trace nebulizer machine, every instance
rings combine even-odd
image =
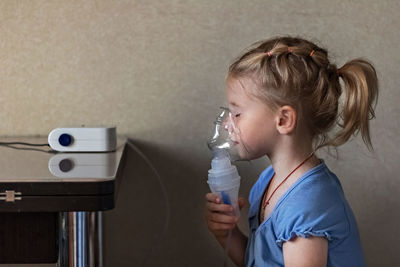
[[[208,180],[207,182],[212,192],[220,196],[223,203],[233,206],[235,217],[240,215],[238,204],[238,195],[240,184],[240,179],[236,166],[231,164],[231,162],[239,159],[239,155],[237,147],[238,146],[238,142],[234,140],[234,136],[238,136],[238,130],[235,125],[229,109],[221,107],[221,111],[214,122],[215,126],[212,138],[208,141],[207,145],[212,152],[213,158],[211,162],[211,168],[208,172]]]

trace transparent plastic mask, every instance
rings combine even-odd
[[[239,131],[235,124],[231,114],[228,108],[222,107],[219,109],[221,110],[219,114],[214,122],[214,129],[212,138],[207,142],[209,149],[213,152],[213,156],[216,157],[229,155],[231,161],[235,161],[240,159],[239,153],[237,145],[239,140]]]

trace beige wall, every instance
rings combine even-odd
[[[168,253],[165,259],[175,260],[180,252],[197,260],[206,250],[210,258],[222,255],[211,237],[207,233],[202,222],[203,196],[207,190],[205,182],[210,156],[205,146],[211,125],[218,108],[224,101],[223,89],[224,78],[229,62],[252,42],[278,34],[300,35],[312,39],[329,48],[330,54],[340,67],[348,59],[364,56],[374,62],[380,79],[380,93],[376,120],[372,122],[372,136],[375,153],[369,154],[358,138],[339,149],[339,160],[320,154],[340,177],[349,200],[357,217],[369,266],[392,266],[400,264],[400,236],[398,228],[400,224],[399,146],[400,142],[400,81],[400,55],[399,50],[400,2],[395,0],[337,1],[285,1],[281,0],[265,1],[181,1],[177,0],[153,1],[42,1],[0,0],[0,135],[47,135],[51,129],[62,126],[97,125],[116,125],[119,133],[128,135],[136,140],[147,143],[175,159],[176,164],[167,168],[161,152],[154,156],[155,165],[159,167],[171,197],[171,207],[176,210],[176,216],[184,216],[189,209],[190,220],[176,232],[182,235],[176,246],[193,242],[184,238],[190,236],[209,247],[185,245]],[[251,164],[240,164],[243,181],[241,193],[245,195],[266,161],[261,160]],[[195,231],[195,235],[186,235],[185,231]],[[179,188],[181,180],[186,188]],[[162,256],[167,252],[156,251]]]

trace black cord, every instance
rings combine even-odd
[[[18,145],[33,146],[51,146],[48,143],[44,144],[37,144],[22,142],[0,142],[0,145],[6,146],[11,145]]]
[[[44,144],[38,144],[22,142],[0,142],[0,146],[6,147],[18,150],[27,150],[44,152],[49,153],[55,153],[55,151],[51,149],[50,150],[46,150],[37,148],[31,148],[34,147],[44,147],[42,146],[50,147],[50,145],[48,143]],[[32,146],[28,148],[16,146],[17,145],[28,146]]]
[[[2,144],[0,142],[0,146],[1,146],[13,149],[20,150],[36,151],[48,153],[57,153],[57,151],[50,149],[51,150],[47,150],[36,148],[32,148],[20,147],[12,146],[14,145]]]

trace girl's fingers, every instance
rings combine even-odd
[[[212,202],[208,202],[206,203],[206,207],[209,211],[216,212],[231,212],[233,211],[233,207],[229,205],[223,204],[217,204]]]
[[[206,196],[206,200],[209,202],[220,203],[221,201],[218,195],[217,195],[213,193],[207,193]]]
[[[226,231],[234,228],[238,222],[239,218],[234,216],[233,213],[234,210],[232,206],[221,203],[221,198],[217,195],[212,193],[208,193],[205,197],[207,201],[206,206],[206,210],[205,215],[208,227],[213,233],[218,235],[219,233],[222,235],[226,235]]]
[[[206,193],[206,198],[207,202],[206,206],[210,211],[219,212],[233,212],[234,210],[232,206],[230,205],[225,204],[221,203],[221,200],[218,195],[212,193],[208,193],[207,195]]]
[[[221,213],[209,212],[206,217],[207,217],[207,220],[210,221],[218,223],[231,224],[235,224],[238,222],[238,218],[233,216],[222,214]]]

